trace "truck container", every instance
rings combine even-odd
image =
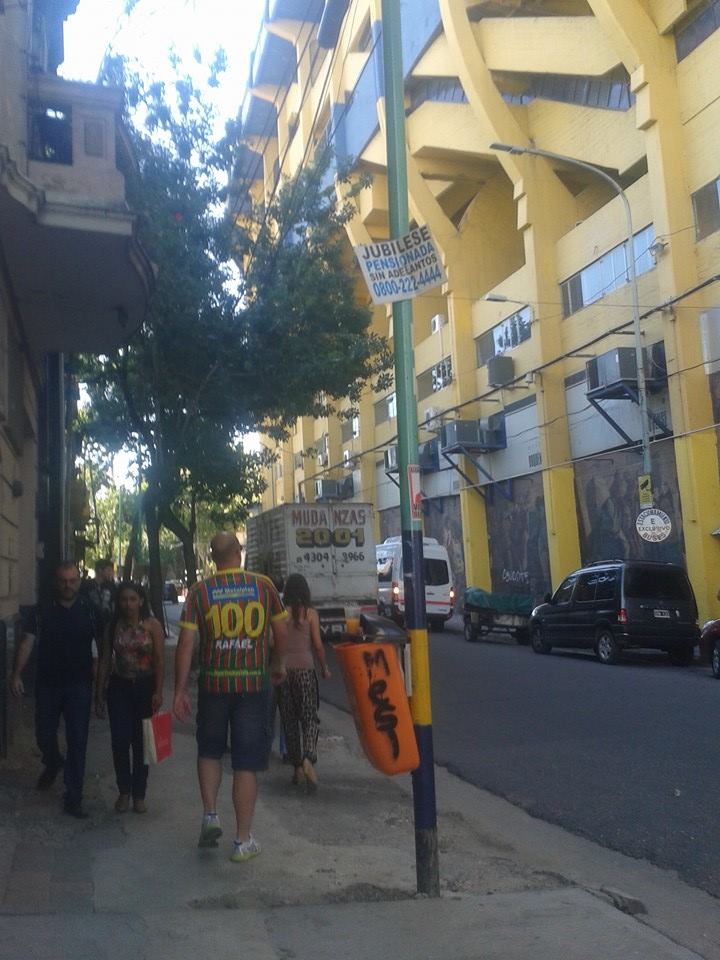
[[[281,587],[291,573],[302,574],[308,582],[313,603],[319,614],[322,634],[325,638],[344,631],[347,615],[358,615],[357,611],[374,612],[377,606],[377,585],[372,504],[346,501],[336,503],[284,504],[247,519],[246,569],[270,576]]]

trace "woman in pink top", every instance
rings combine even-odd
[[[309,790],[317,789],[317,775],[315,770],[319,724],[318,711],[319,699],[317,677],[314,667],[314,656],[318,660],[323,678],[330,677],[320,633],[319,618],[316,610],[312,607],[309,587],[303,575],[293,574],[287,578],[283,598],[290,615],[286,660],[287,680],[277,688],[279,710],[284,730],[288,756],[294,767],[293,784],[306,784]]]
[[[101,717],[104,713],[104,702],[106,697],[110,723],[113,758],[119,795],[115,805],[115,812],[122,813],[129,809],[131,797],[134,813],[146,812],[145,795],[149,766],[144,762],[142,720],[158,710],[163,700],[164,638],[162,626],[151,614],[144,588],[139,584],[124,581],[118,589],[113,616],[106,630],[98,670],[96,700],[96,714]]]

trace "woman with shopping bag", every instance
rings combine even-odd
[[[134,813],[146,813],[145,799],[148,771],[143,745],[143,720],[158,711],[163,701],[164,657],[164,636],[161,624],[151,614],[145,590],[140,584],[128,581],[121,584],[117,593],[113,615],[105,633],[98,669],[96,699],[96,714],[104,716],[104,703],[107,698],[114,766],[119,794],[115,804],[115,811],[120,814],[129,810],[131,799]]]

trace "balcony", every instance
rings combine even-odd
[[[296,73],[296,53],[294,44],[263,29],[260,34],[256,48],[252,56],[250,83],[251,87],[269,86],[273,88],[283,88],[294,81]]]
[[[0,226],[11,283],[28,341],[37,351],[102,352],[127,339],[141,321],[153,282],[152,267],[135,237],[135,219],[126,205],[124,179],[116,164],[117,153],[128,153],[119,122],[122,93],[118,90],[62,80],[55,75],[37,75],[29,82],[27,95],[29,142],[26,157],[3,145],[5,131],[0,131]]]
[[[417,62],[441,29],[442,23],[438,0],[401,0],[402,36],[402,56],[404,77],[408,76]]]
[[[242,137],[260,137],[264,139],[275,139],[277,135],[277,110],[273,104],[256,96],[248,95],[244,102],[241,115],[242,129]]]
[[[316,23],[320,20],[325,5],[323,0],[269,0],[267,18],[270,21],[287,20]]]

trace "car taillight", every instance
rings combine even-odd
[[[621,608],[618,613],[618,622],[622,624],[628,624],[628,616],[626,608]]]
[[[392,592],[394,596],[399,596],[400,591],[399,587],[397,583],[393,583],[392,586]]]
[[[449,595],[452,602],[455,598],[455,592],[454,588],[452,588],[451,587]]]

